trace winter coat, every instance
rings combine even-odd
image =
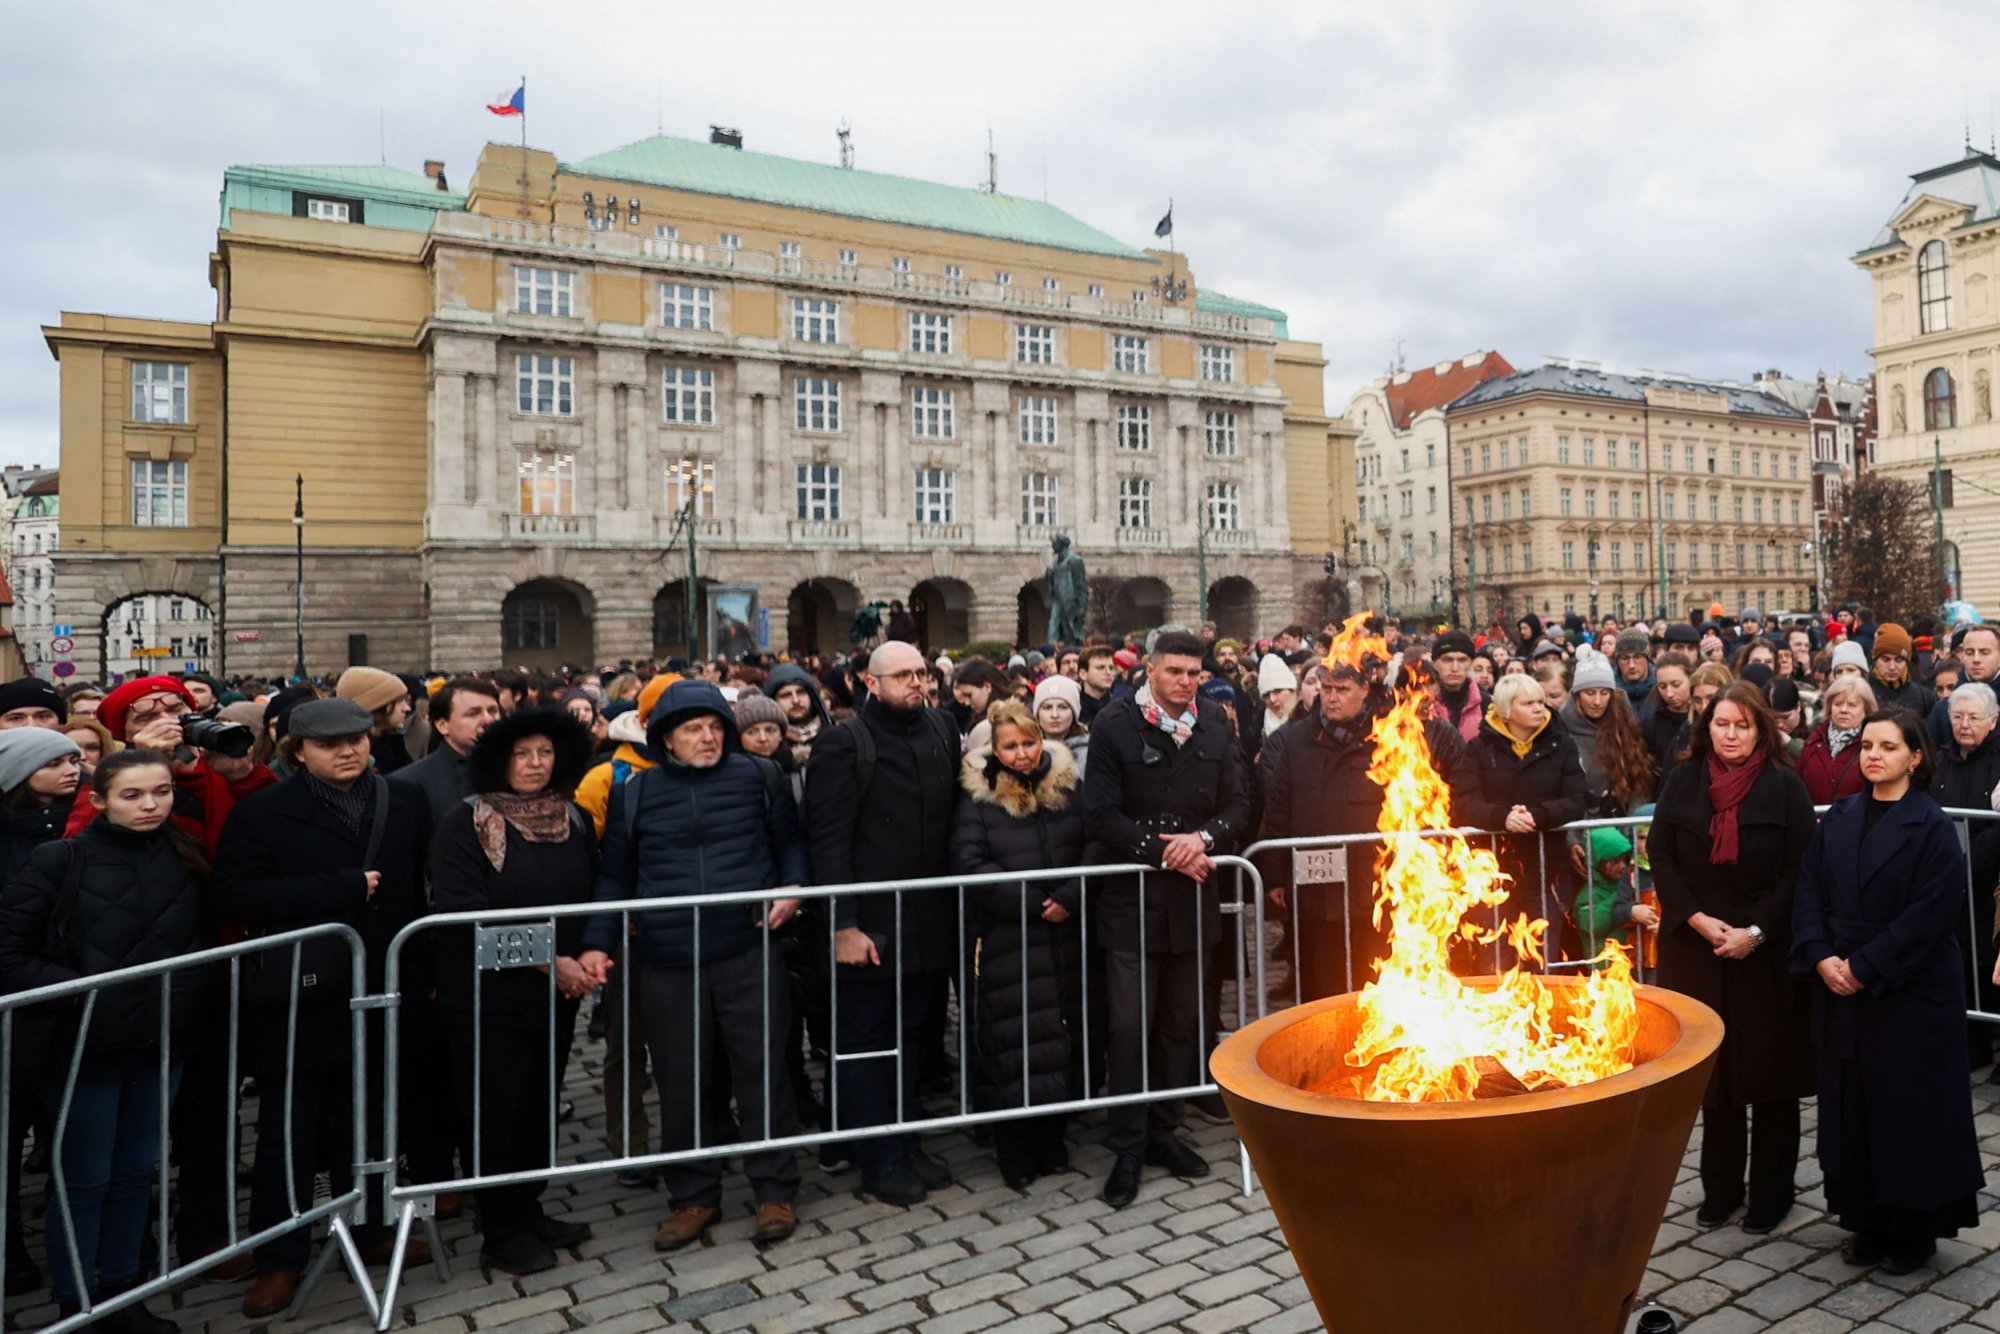
[[[596,847],[581,812],[574,811],[568,837],[556,843],[532,843],[510,826],[505,831],[504,867],[496,872],[475,831],[472,806],[468,802],[449,813],[437,831],[430,852],[429,866],[435,910],[441,913],[570,905],[591,902],[596,878]],[[487,1026],[543,1032],[547,1027],[550,980],[541,970],[509,969],[488,973],[480,979],[478,1010]],[[474,1011],[473,942],[471,928],[435,931],[437,1004],[445,1011],[469,1016]],[[582,952],[583,916],[556,917],[556,955],[575,958]]]
[[[1503,831],[1509,811],[1516,805],[1525,806],[1534,817],[1538,834],[1501,834],[1496,844],[1501,868],[1511,877],[1503,917],[1510,921],[1521,914],[1558,923],[1567,907],[1570,894],[1544,895],[1545,886],[1571,884],[1566,839],[1558,827],[1583,816],[1589,800],[1588,788],[1575,743],[1564,726],[1551,716],[1532,739],[1525,756],[1515,755],[1511,734],[1500,729],[1490,714],[1468,749],[1476,782],[1460,806],[1469,822],[1487,830]]]
[[[70,803],[65,800],[52,805],[10,810],[0,808],[0,840],[4,840],[4,848],[0,850],[0,883],[11,878],[26,862],[30,853],[42,844],[61,838],[71,810]]]
[[[1798,771],[1815,806],[1825,805],[1833,801],[1862,791],[1865,784],[1859,769],[1860,742],[1858,737],[1850,741],[1836,757],[1831,752],[1827,734],[1830,723],[1821,721],[1807,737],[1799,757]]]
[[[1469,679],[1466,684],[1466,699],[1454,717],[1443,698],[1434,701],[1430,716],[1447,721],[1458,733],[1463,740],[1469,742],[1476,736],[1485,714],[1486,700],[1476,680]]]
[[[206,760],[199,757],[191,770],[175,769],[174,819],[200,843],[211,864],[218,854],[221,831],[235,806],[250,795],[278,784],[279,777],[268,766],[256,765],[239,778],[226,779],[212,769]],[[78,787],[63,835],[72,838],[99,817],[91,798],[91,781],[87,777]]]
[[[1992,794],[2000,785],[2000,728],[1996,728],[1968,755],[1962,755],[1955,740],[1949,741],[1936,752],[1937,764],[1930,791],[1938,806],[1948,809],[1992,810]],[[1982,916],[1991,911],[1992,894],[2000,879],[2000,819],[1974,819],[1969,821],[1972,894]],[[1955,926],[1962,928],[1967,924],[1961,919]]]
[[[1080,1096],[1082,963],[1079,879],[967,886],[968,932],[979,944],[971,1033],[973,1048],[973,1092],[982,1110],[1057,1102]],[[1068,867],[1081,863],[1086,836],[1080,779],[1072,754],[1061,742],[1047,742],[1047,769],[1030,785],[998,770],[989,747],[968,754],[961,765],[959,798],[951,842],[951,871],[965,875]],[[1054,899],[1071,913],[1061,924],[1040,916],[1043,899]]]
[[[1721,1051],[1703,1105],[1717,1109],[1803,1096],[1811,1089],[1811,1057],[1806,1028],[1807,1003],[1799,982],[1789,971],[1792,901],[1801,861],[1814,831],[1813,805],[1798,774],[1770,760],[1738,808],[1739,856],[1735,865],[1712,865],[1709,827],[1713,814],[1705,763],[1679,764],[1663,783],[1646,843],[1661,909],[1657,984],[1701,1000],[1719,1013],[1727,1025]],[[1759,926],[1767,942],[1742,960],[1725,960],[1687,923],[1695,913],[1705,913],[1735,927]]]
[[[426,812],[428,832],[437,829],[451,812],[473,795],[473,786],[469,775],[467,757],[458,753],[449,743],[440,741],[424,757],[397,770],[388,779],[394,785],[411,789],[421,794]]]
[[[812,871],[817,884],[941,877],[949,872],[949,845],[961,754],[955,738],[945,743],[950,718],[930,709],[899,713],[872,696],[854,719],[819,734],[806,773],[807,804],[812,812],[810,839]],[[957,896],[946,891],[903,893],[899,936],[897,895],[883,893],[840,897],[833,906],[837,928],[855,927],[886,942],[903,972],[956,971],[959,966]],[[877,756],[865,792],[860,783],[854,729],[867,728]],[[859,980],[869,967],[845,969]]]
[[[1249,777],[1232,728],[1219,706],[1197,698],[1195,728],[1183,744],[1146,722],[1136,697],[1124,697],[1103,709],[1092,729],[1094,755],[1084,782],[1084,802],[1090,840],[1086,857],[1091,864],[1142,864],[1159,868],[1166,835],[1207,831],[1218,854],[1233,851],[1249,831],[1252,802]],[[1200,885],[1177,873],[1162,870],[1146,875],[1142,918],[1141,876],[1112,876],[1096,880],[1094,924],[1105,949],[1126,953],[1190,953],[1220,940],[1220,873]]]
[[[1812,986],[1812,1039],[1818,1048],[1819,1150],[1823,1173],[1834,1179],[1842,1171],[1841,1065],[1853,1061],[1866,1111],[1870,1176],[1877,1206],[1914,1211],[1934,1210],[1976,1194],[1985,1183],[1967,1090],[1965,965],[1955,928],[1964,918],[1965,868],[1952,822],[1927,794],[1912,790],[1881,816],[1863,838],[1868,794],[1843,799],[1827,812],[1806,853],[1793,909],[1793,964]],[[1819,961],[1844,957],[1862,989],[1852,997],[1835,996],[1814,973]]]
[[[1601,719],[1592,719],[1582,713],[1576,694],[1572,694],[1557,713],[1557,720],[1569,734],[1577,750],[1579,762],[1585,775],[1588,796],[1586,816],[1606,816],[1616,814],[1616,800],[1610,797],[1608,780],[1596,762],[1596,746]]]
[[[12,993],[182,956],[215,943],[202,880],[185,866],[164,833],[138,833],[115,826],[101,816],[73,839],[42,844],[31,852],[0,893],[0,990]],[[157,1056],[161,1024],[159,979],[149,978],[105,988],[98,993],[85,1039],[85,1070]],[[169,984],[171,1050],[184,1056],[186,1038],[201,1027],[222,976],[216,969],[175,970]],[[66,1062],[80,1017],[80,1006],[50,1026],[58,1033],[51,1056]],[[24,1018],[35,1019],[54,1011],[54,1006],[24,1010]],[[74,876],[74,898],[65,905],[61,889]]]
[[[1868,683],[1875,696],[1878,709],[1901,707],[1915,713],[1920,721],[1926,719],[1936,698],[1932,691],[1918,681],[1916,674],[1912,673],[1898,686],[1887,685],[1871,672],[1868,677]]]
[[[1690,714],[1686,712],[1674,713],[1655,697],[1642,713],[1640,720],[1641,730],[1654,759],[1656,770],[1663,781],[1668,771],[1675,766],[1678,753],[1683,742]]]
[[[1585,843],[1589,871],[1586,883],[1578,892],[1571,906],[1572,918],[1578,929],[1581,956],[1593,959],[1602,953],[1606,940],[1613,939],[1630,949],[1632,942],[1629,927],[1633,908],[1637,902],[1637,891],[1630,873],[1614,881],[1600,874],[1600,864],[1613,858],[1631,855],[1634,847],[1624,831],[1614,827],[1592,828]]]
[[[679,681],[668,687],[649,727],[650,745],[663,752],[664,720],[703,711],[721,719],[725,735],[722,759],[708,768],[692,768],[670,758],[618,786],[612,793],[594,896],[597,902],[756,891],[812,883],[805,838],[787,783],[766,781],[767,764],[742,752],[733,713],[717,687],[703,681]],[[763,947],[760,905],[747,902],[641,913],[634,919],[640,958],[649,968],[692,967],[698,954],[702,960],[730,959]],[[584,949],[613,953],[621,936],[621,915],[608,913],[591,917],[582,941]]]
[[[613,793],[635,774],[658,766],[658,756],[648,744],[625,741],[619,743],[608,760],[595,765],[587,772],[575,795],[575,803],[591,818],[596,836],[601,841],[606,833],[606,819]]]

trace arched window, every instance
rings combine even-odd
[[[1948,266],[1945,244],[1940,240],[1932,240],[1922,247],[1918,261],[1918,273],[1920,316],[1920,333],[1940,332],[1949,328]]]
[[[553,649],[560,646],[560,609],[552,599],[529,595],[516,597],[508,601],[503,619],[503,648],[508,650],[527,649]]]
[[[1946,368],[1938,367],[1927,375],[1924,382],[1924,417],[1926,430],[1952,429],[1955,425],[1955,403],[1953,382]]]

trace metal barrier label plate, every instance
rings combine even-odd
[[[477,968],[483,971],[552,966],[555,956],[555,927],[553,921],[540,923],[517,923],[477,928],[475,958]]]
[[[1344,885],[1347,880],[1347,847],[1326,849],[1295,849],[1292,854],[1293,885]]]

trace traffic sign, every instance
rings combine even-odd
[[[73,634],[73,628],[71,624],[64,623],[52,625],[51,633],[56,636],[68,637]]]
[[[145,647],[133,649],[133,657],[150,658],[167,657],[172,655],[172,647]]]
[[[68,661],[59,661],[54,663],[51,669],[56,678],[65,679],[75,674],[77,669],[75,663]]]
[[[74,640],[66,634],[58,634],[51,639],[50,646],[53,652],[66,655],[74,650]]]

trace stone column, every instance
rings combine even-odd
[[[1012,522],[1008,512],[1016,468],[1016,440],[1008,428],[1011,405],[1011,389],[1005,382],[979,381],[972,388],[973,407],[980,417],[982,456],[972,459],[972,467],[982,475],[985,489],[985,504],[968,516],[976,518],[994,534],[993,544],[1011,546]]]
[[[853,513],[873,512],[886,531],[905,541],[908,528],[900,521],[910,513],[907,503],[899,504],[899,498],[907,496],[912,467],[910,449],[901,413],[903,380],[901,376],[892,372],[862,371],[860,383],[860,402],[874,409],[879,424],[880,452],[857,450],[855,460],[870,492],[865,510],[858,506]],[[868,589],[861,590],[864,598],[871,596]]]
[[[499,425],[497,418],[497,377],[489,373],[471,376],[475,391],[474,438],[473,462],[474,470],[474,500],[479,506],[492,507],[498,504],[500,460],[498,443]]]
[[[433,504],[455,505],[465,503],[467,487],[468,422],[466,414],[466,376],[463,372],[439,371],[433,376],[431,390],[431,419],[432,437],[430,477],[430,493]]]

